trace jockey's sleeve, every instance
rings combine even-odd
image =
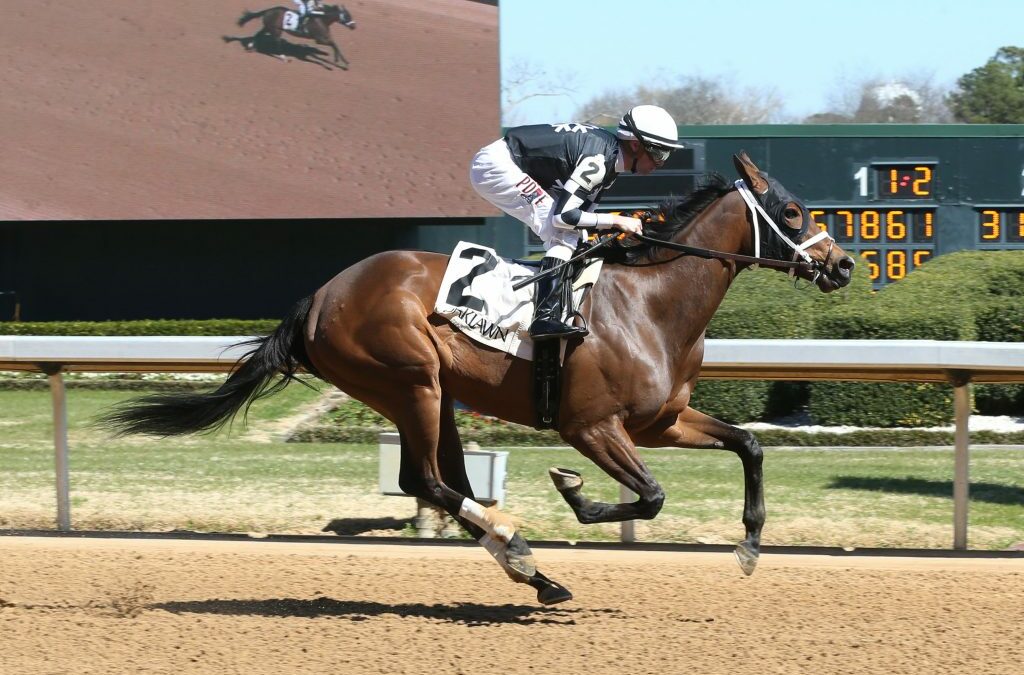
[[[567,230],[580,228],[609,227],[614,223],[612,214],[594,213],[584,209],[592,208],[593,204],[578,194],[582,191],[581,186],[572,179],[568,179],[562,186],[564,190],[556,201],[551,211],[551,220],[554,227]]]
[[[604,189],[607,170],[606,156],[601,152],[590,155],[585,155],[579,158],[571,174],[561,185],[562,190],[553,207],[549,216],[553,227],[563,229],[593,228],[591,227],[606,228],[612,226],[615,217],[610,214],[597,214],[591,212],[590,205],[596,202]]]

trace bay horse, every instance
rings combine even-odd
[[[715,173],[687,199],[661,206],[658,217],[645,224],[644,242],[628,249],[619,264],[610,261],[582,307],[591,331],[586,339],[572,338],[566,346],[558,430],[562,439],[639,497],[633,503],[601,503],[584,496],[582,474],[568,469],[550,468],[551,479],[582,524],[655,518],[664,503],[665,493],[637,452],[636,446],[723,449],[740,456],[745,482],[742,520],[747,535],[734,551],[742,570],[750,575],[756,566],[765,516],[762,480],[762,449],[752,434],[688,407],[702,364],[705,330],[735,276],[754,261],[766,265],[802,256],[805,263],[779,262],[826,293],[849,284],[854,263],[813,220],[806,207],[742,153],[733,160],[742,178],[734,185]],[[404,491],[448,511],[499,563],[511,579],[533,586],[542,605],[571,599],[569,590],[540,573],[526,542],[506,515],[475,500],[468,480],[453,406],[457,400],[482,413],[529,426],[535,423],[531,363],[470,340],[433,311],[449,256],[429,252],[389,251],[374,255],[342,271],[314,294],[298,302],[272,334],[246,343],[256,346],[217,390],[204,394],[161,395],[125,402],[101,420],[121,433],[183,434],[219,428],[254,400],[285,387],[300,367],[359,399],[394,423],[401,438],[400,486]],[[686,255],[678,249],[710,252],[715,256]]]
[[[356,23],[347,9],[340,5],[323,5],[320,9],[320,13],[311,15],[306,22],[304,32],[285,29],[284,24],[286,13],[298,14],[284,7],[279,6],[255,12],[245,11],[236,23],[241,27],[254,18],[262,18],[263,27],[256,34],[246,37],[222,36],[225,42],[239,41],[248,50],[252,50],[264,40],[271,42],[283,60],[287,60],[281,53],[283,45],[282,34],[286,33],[296,37],[314,40],[319,45],[330,46],[333,50],[335,64],[344,69],[348,68],[349,62],[345,58],[330,34],[330,26],[336,22],[351,29],[356,29]]]

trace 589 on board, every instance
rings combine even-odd
[[[810,207],[810,212],[816,223],[829,232],[839,245],[852,255],[859,255],[863,258],[868,276],[876,287],[903,278],[934,255],[935,229],[935,207],[914,207],[901,205],[872,207],[852,206]]]

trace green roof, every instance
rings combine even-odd
[[[833,124],[811,125],[767,125],[683,125],[679,127],[680,137],[693,139],[702,138],[826,137],[881,137],[885,138],[904,137],[1002,137],[1024,138],[1024,124],[921,124],[917,125],[895,124]]]

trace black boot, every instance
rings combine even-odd
[[[560,272],[553,276],[544,279],[536,283],[534,318],[529,330],[530,337],[536,341],[578,336],[582,337],[588,334],[587,329],[567,324],[561,320],[564,293],[562,273]],[[545,257],[542,261],[540,272],[544,272],[563,263],[559,259],[551,257]]]

